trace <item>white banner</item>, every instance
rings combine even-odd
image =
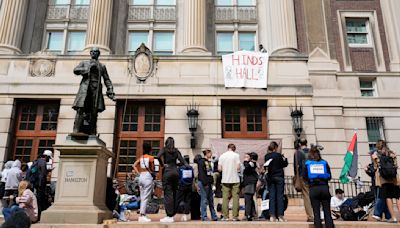
[[[222,56],[225,87],[234,87],[257,88],[267,88],[268,61],[268,53],[255,52],[247,51],[239,51],[232,54],[224,55]]]

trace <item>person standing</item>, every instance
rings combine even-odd
[[[14,161],[7,161],[5,164],[3,169],[1,173],[0,190],[0,198],[1,200],[5,194],[5,187],[8,173],[11,168]],[[5,207],[7,206],[5,202],[2,200],[2,206]]]
[[[160,165],[164,167],[163,172],[162,182],[164,194],[164,203],[166,211],[167,216],[159,221],[165,223],[170,223],[174,222],[174,217],[176,214],[177,207],[176,202],[176,197],[177,189],[179,182],[179,175],[177,165],[177,161],[178,159],[182,165],[189,166],[183,158],[180,152],[175,146],[174,140],[172,137],[168,137],[165,143],[165,147],[158,153],[157,157],[160,163]]]
[[[37,162],[38,174],[38,178],[36,183],[32,183],[36,191],[37,201],[38,199],[39,213],[39,221],[40,219],[41,213],[49,207],[48,197],[47,192],[47,178],[48,174],[47,163],[49,161],[50,157],[46,155],[49,153],[44,153],[40,155],[40,157],[33,163]]]
[[[208,149],[203,151],[204,158],[198,159],[198,186],[200,194],[201,199],[200,203],[201,213],[201,217],[202,221],[208,221],[207,210],[207,203],[210,210],[212,220],[217,222],[218,218],[214,206],[214,194],[212,188],[214,181],[213,175],[212,158],[212,151]]]
[[[288,161],[286,157],[282,154],[278,152],[278,145],[274,140],[270,144],[268,149],[272,153],[267,153],[265,157],[265,162],[267,163],[269,162],[268,168],[267,179],[269,195],[270,211],[270,221],[273,222],[277,221],[282,222],[286,221],[284,217],[284,201],[281,199],[284,199],[284,168],[288,166]]]
[[[152,174],[154,171],[154,157],[150,155],[152,149],[150,143],[143,143],[143,155],[132,165],[136,173],[139,173],[139,178],[140,200],[140,216],[137,221],[141,223],[151,222],[151,219],[147,217],[146,212],[147,205],[152,196],[153,188],[153,182],[154,180]]]
[[[329,189],[328,182],[331,178],[331,173],[330,168],[327,162],[321,158],[320,152],[317,146],[311,148],[302,173],[303,178],[307,181],[310,187],[310,196],[311,204],[313,209],[314,217],[314,228],[322,228],[322,225],[320,213],[321,204],[323,209],[326,228],[334,228],[333,220],[331,216],[330,206],[331,196]]]
[[[233,144],[228,144],[228,151],[222,154],[219,158],[218,168],[221,173],[222,171],[222,181],[221,179],[222,186],[222,190],[223,202],[222,207],[223,219],[221,220],[225,221],[229,220],[229,198],[232,197],[233,203],[232,213],[233,217],[233,221],[239,221],[239,200],[240,182],[239,173],[241,168],[240,165],[240,159],[239,154],[235,152],[237,147]]]
[[[305,211],[306,209],[307,218],[307,222],[312,222],[314,221],[312,208],[311,205],[309,194],[309,186],[306,181],[305,182],[301,175],[303,167],[305,162],[308,155],[309,149],[307,146],[308,141],[304,138],[301,138],[298,143],[299,143],[300,148],[296,150],[296,151],[294,155],[294,163],[293,161],[294,169],[294,175],[300,176],[299,177],[299,179],[302,187],[301,192],[303,196]]]
[[[178,168],[179,172],[179,185],[177,191],[176,201],[177,209],[177,213],[183,214],[180,220],[184,222],[188,221],[190,212],[191,210],[191,198],[193,186],[194,178],[194,174],[193,167],[189,165],[190,166],[185,166],[185,164],[180,163]],[[188,155],[184,155],[184,160],[186,161],[186,165],[190,163],[190,159]]]
[[[391,219],[388,220],[389,223],[397,223],[393,207],[393,198],[397,203],[397,207],[400,212],[400,190],[399,186],[400,182],[398,179],[397,170],[398,166],[397,162],[396,155],[392,150],[391,151],[384,140],[378,141],[379,145],[378,150],[371,156],[374,162],[374,166],[376,171],[375,176],[375,181],[377,186],[380,187],[379,197],[385,199],[389,211],[391,215]]]
[[[258,155],[254,152],[250,152],[252,153],[247,153],[244,158],[243,167],[244,165],[243,178],[243,191],[245,202],[245,213],[246,219],[251,222],[256,214],[254,198],[253,199],[255,192],[256,194],[256,185],[258,180],[257,165]]]
[[[17,196],[19,183],[22,179],[21,163],[18,159],[14,161],[10,170],[8,171],[5,186],[5,197],[9,197],[10,201],[8,205],[11,206],[13,203],[14,197]]]

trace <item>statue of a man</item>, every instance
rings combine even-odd
[[[97,48],[92,48],[90,52],[91,58],[90,60],[85,60],[79,63],[79,65],[75,67],[74,72],[75,75],[82,75],[82,80],[72,108],[77,111],[74,124],[73,131],[74,134],[81,133],[92,135],[96,135],[97,133],[96,127],[98,113],[105,110],[105,105],[102,90],[101,78],[103,78],[107,91],[106,93],[109,98],[113,100],[115,99],[115,95],[113,91],[113,86],[108,74],[105,66],[98,61],[100,54],[100,50]]]

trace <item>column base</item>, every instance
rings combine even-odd
[[[21,54],[22,52],[19,48],[12,46],[8,45],[0,44],[0,54]]]
[[[183,49],[181,53],[184,54],[190,55],[193,54],[200,55],[198,54],[203,55],[211,55],[211,52],[207,52],[209,51],[204,47],[200,46],[189,46],[191,47],[187,47]]]
[[[90,45],[86,45],[84,51],[82,52],[87,53],[85,52],[89,53],[91,49],[95,47],[99,49],[102,55],[107,55],[111,54],[111,49],[110,51],[109,47],[102,45],[92,44],[88,44]]]

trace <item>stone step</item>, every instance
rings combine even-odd
[[[69,224],[64,224],[60,225],[56,224],[36,224],[32,225],[32,228],[204,228],[208,227],[219,228],[243,228],[244,226],[248,226],[254,228],[294,228],[292,227],[301,228],[310,228],[314,227],[312,223],[302,222],[286,222],[282,223],[274,222],[201,222],[197,221],[193,222],[191,221],[189,222],[177,222],[169,224],[162,224],[158,222],[153,222],[145,224],[141,224],[136,222],[130,222],[106,225],[91,225]],[[339,221],[335,223],[335,227],[338,228],[376,228],[380,227],[385,228],[397,228],[400,226],[399,224],[395,224],[372,222],[347,222]]]

